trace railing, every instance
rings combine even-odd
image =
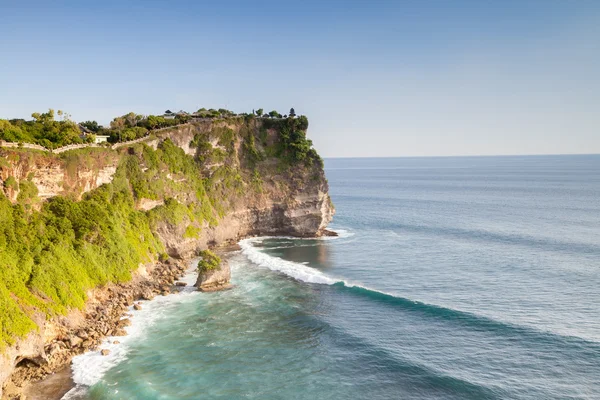
[[[0,147],[17,148],[26,148],[40,150],[45,151],[49,151],[49,149],[37,144],[23,143],[5,142],[7,141],[0,140]]]
[[[11,148],[25,148],[46,151],[55,154],[59,154],[70,150],[86,148],[100,148],[105,147],[101,144],[96,143],[76,144],[67,145],[54,149],[49,149],[43,146],[37,144],[8,142],[0,140],[0,147]],[[189,122],[152,130],[149,131],[149,135],[144,137],[124,142],[118,142],[109,147],[115,149],[129,145],[146,141],[152,139],[152,135],[168,130],[180,128],[187,125],[190,125],[194,122],[199,122],[214,121],[214,118],[199,118],[195,117]],[[242,117],[240,116],[234,116],[237,117]]]
[[[11,148],[19,148],[34,149],[49,152],[55,154],[59,154],[71,150],[87,148],[103,148],[107,147],[102,144],[96,143],[74,144],[64,146],[54,149],[49,149],[43,146],[37,144],[8,142],[0,140],[0,147]],[[161,129],[151,131],[151,135],[129,141],[116,143],[110,146],[111,149],[118,149],[118,148],[146,141],[153,139],[152,134],[160,130],[168,128],[163,128]],[[173,128],[181,126],[186,124],[174,126],[169,128]]]
[[[99,144],[95,143],[90,143],[88,144],[74,144],[61,147],[55,149],[49,150],[51,153],[58,154],[71,150],[78,149],[96,147],[103,147]]]

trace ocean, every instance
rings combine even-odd
[[[106,344],[112,353],[105,357],[93,352],[77,357],[72,365],[76,386],[64,399],[436,399],[600,399],[600,156],[536,156],[365,159],[329,159],[325,161],[331,196],[338,211],[330,228],[340,233],[338,238],[304,239],[266,237],[246,239],[229,256],[234,290],[204,294],[187,287],[184,292],[145,302],[120,344]],[[186,278],[190,284],[196,279],[192,272]]]

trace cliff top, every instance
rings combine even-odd
[[[211,120],[250,120],[254,118],[282,120],[289,118],[296,118],[295,109],[290,109],[289,115],[282,115],[274,110],[265,114],[262,109],[254,110],[250,113],[244,113],[238,114],[226,109],[208,109],[202,108],[192,114],[184,111],[174,112],[167,109],[163,115],[144,115],[131,112],[113,119],[108,127],[104,127],[96,121],[86,121],[78,123],[70,119],[70,115],[60,110],[56,113],[52,108],[45,113],[32,112],[32,120],[16,119],[0,119],[0,142],[26,144],[28,148],[43,150],[53,150],[67,146],[78,145],[82,147],[103,142],[114,143],[126,142],[146,137],[154,131],[187,123]],[[304,115],[296,117],[304,121],[307,127],[309,122]]]

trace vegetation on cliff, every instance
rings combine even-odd
[[[214,253],[210,250],[204,250],[198,253],[201,259],[198,265],[199,271],[204,272],[219,269],[221,262],[221,258]]]
[[[55,120],[55,111],[51,109],[46,113],[32,113],[33,120],[29,121],[18,119],[6,120],[0,119],[0,140],[4,140],[8,142],[16,142],[38,144],[50,149],[70,144],[79,144],[93,141],[92,135],[85,139],[80,138],[80,130],[75,122],[70,120],[68,115],[59,110],[58,115],[63,120]]]
[[[175,126],[203,119],[227,120],[252,117],[281,119],[285,117],[275,110],[265,114],[262,108],[250,114],[246,113],[238,114],[226,109],[208,109],[202,108],[191,114],[181,111],[175,114],[168,109],[164,115],[144,115],[131,112],[113,119],[108,127],[104,127],[96,121],[85,121],[78,124],[70,119],[70,115],[60,110],[57,113],[61,120],[55,120],[55,111],[51,109],[45,113],[34,112],[30,121],[22,119],[0,120],[0,139],[9,142],[37,144],[50,149],[54,149],[64,146],[74,144],[94,143],[96,135],[108,136],[109,143],[124,142],[142,138],[149,135],[151,131]],[[289,119],[293,119],[296,115],[292,107]]]
[[[141,143],[116,151],[106,148],[73,150],[59,156],[24,150],[1,150],[0,175],[3,179],[0,188],[0,349],[36,328],[35,314],[50,317],[84,305],[87,290],[98,285],[129,280],[140,264],[158,259],[166,250],[158,232],[165,227],[182,228],[181,240],[197,238],[203,230],[216,225],[237,200],[252,195],[260,198],[266,179],[279,188],[292,179],[269,179],[285,173],[305,181],[302,177],[319,173],[321,161],[304,132],[309,122],[302,117],[277,120],[256,119],[252,117],[236,119],[235,125],[227,121],[213,123],[206,129],[197,129],[191,144],[195,150],[195,155],[188,155],[169,138],[162,139],[156,149]],[[33,171],[24,179],[11,175],[26,158],[44,157],[45,162],[61,162],[75,180],[81,167],[94,165],[96,159],[116,159],[118,165],[112,181],[82,195],[80,186],[73,184],[64,196],[56,196],[45,202],[38,198],[38,190],[32,179]],[[145,212],[140,203],[154,200],[158,205]],[[215,259],[212,253],[205,253],[206,267],[213,266]],[[16,198],[7,195],[18,191]]]

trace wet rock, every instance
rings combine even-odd
[[[113,344],[117,345],[121,343],[117,340],[116,340],[112,342],[114,343]]]
[[[138,311],[142,309],[142,306],[141,305],[136,303],[137,304],[134,304],[133,308]]]
[[[125,327],[131,326],[131,320],[127,318],[122,318],[124,319],[120,319],[118,323],[118,326],[122,328]]]
[[[110,354],[110,350],[106,349],[102,349],[101,351],[101,355],[104,356],[106,356]]]
[[[179,281],[175,283],[176,286],[183,287],[187,286],[187,283]]]
[[[126,336],[127,334],[127,333],[124,329],[120,328],[118,328],[114,330],[112,336]]]

